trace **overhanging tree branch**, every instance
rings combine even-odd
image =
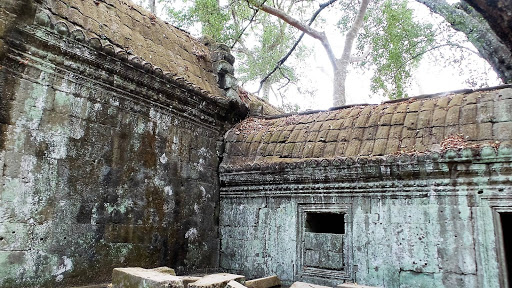
[[[259,9],[254,9],[253,12],[253,14],[249,21],[249,23],[243,28],[239,34],[234,40],[233,44],[231,45],[231,49],[233,49],[236,44],[240,39],[245,32],[247,28],[251,25],[254,20],[254,19],[259,11]],[[262,3],[264,3],[268,0],[266,0]],[[249,8],[251,8],[249,4],[248,2]]]
[[[284,12],[278,9],[269,6],[264,4],[258,4],[256,7],[265,12],[275,16],[279,18],[287,23],[321,42],[328,55],[332,65],[336,68],[336,59],[333,52],[329,42],[324,32],[318,31],[309,26],[302,23],[296,19]]]
[[[461,5],[459,10],[457,5],[451,5],[444,0],[415,0],[423,4],[429,8],[432,12],[441,16],[450,24],[452,28],[465,34],[470,42],[476,47],[481,57],[487,60],[504,83],[512,82],[512,52],[492,30],[488,24],[475,17],[476,11],[471,11],[469,7]]]
[[[302,32],[300,36],[285,56],[280,59],[277,63],[273,70],[269,72],[266,76],[264,76],[260,82],[260,84],[259,88],[257,92],[259,92],[260,91],[262,87],[264,82],[268,80],[268,78],[280,68],[287,60],[299,45],[303,38],[306,33]],[[336,2],[338,0],[330,0],[326,2],[319,5],[319,7],[315,12],[310,19],[307,26],[311,26],[312,24],[316,19],[322,10]]]

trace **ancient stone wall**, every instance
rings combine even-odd
[[[229,124],[244,113],[237,101],[227,99],[218,89],[207,49],[187,34],[167,25],[129,3],[122,1],[46,1],[38,2],[13,0],[0,2],[0,129],[0,287],[50,287],[107,282],[114,267],[132,266],[153,267],[163,265],[174,267],[180,272],[218,267],[218,187],[219,141]]]
[[[509,87],[494,90],[437,97],[408,99],[398,102],[275,118],[247,119],[226,134],[226,154],[220,168],[221,186],[221,204],[220,221],[221,247],[220,264],[222,268],[251,277],[278,274],[286,284],[299,280],[326,285],[335,285],[345,281],[380,287],[503,287],[504,266],[500,232],[502,228],[500,217],[512,211],[512,153],[511,142],[512,120],[509,112],[512,95]]]

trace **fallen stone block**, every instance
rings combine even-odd
[[[229,282],[228,282],[226,286],[226,288],[247,288],[247,287],[238,282],[237,282],[233,280]]]
[[[336,286],[339,288],[379,288],[381,287],[370,286],[360,285],[356,283],[344,283]]]
[[[255,288],[268,288],[277,286],[281,286],[281,282],[279,278],[275,275],[272,276],[249,280],[246,281],[245,284],[246,287]]]
[[[184,288],[183,281],[179,277],[169,274],[159,272],[152,269],[146,269],[138,267],[131,267],[129,268],[114,268],[112,276],[112,284],[113,288]]]
[[[171,268],[164,266],[163,267],[159,267],[151,269],[151,270],[162,273],[176,276],[175,270]]]
[[[327,286],[317,285],[313,284],[304,282],[295,282],[289,287],[292,288],[331,288]]]
[[[201,277],[195,276],[178,276],[183,282],[184,288],[188,288],[188,285],[197,281],[200,279],[201,279]]]
[[[240,275],[231,274],[223,273],[219,273],[217,274],[213,274],[207,275],[203,277],[195,282],[189,284],[187,288],[225,288],[228,282],[233,280],[241,283],[245,282],[245,277]]]

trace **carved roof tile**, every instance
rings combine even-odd
[[[376,105],[342,107],[332,111],[310,112],[274,118],[248,118],[227,133],[226,142],[235,144],[235,135],[243,135],[241,144],[248,143],[249,139],[258,139],[259,142],[248,145],[227,145],[226,154],[222,165],[236,166],[245,163],[252,163],[301,162],[309,158],[334,159],[341,157],[368,157],[383,156],[446,152],[450,149],[456,151],[456,157],[462,157],[458,151],[465,148],[480,150],[487,146],[506,151],[512,143],[512,87],[509,85],[482,90],[468,91],[447,95],[420,96]],[[262,153],[254,153],[258,148]]]

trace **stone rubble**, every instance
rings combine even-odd
[[[113,270],[112,283],[108,288],[200,288],[261,288],[282,287],[281,281],[277,275],[275,275],[245,281],[245,276],[233,274],[223,273],[210,274],[202,276],[176,276],[174,269],[167,267],[160,267],[152,269],[146,269],[138,267],[130,268],[116,268]],[[329,286],[325,286],[304,282],[295,282],[288,288],[329,288]],[[360,285],[356,283],[342,283],[335,288],[381,288],[370,286]]]

